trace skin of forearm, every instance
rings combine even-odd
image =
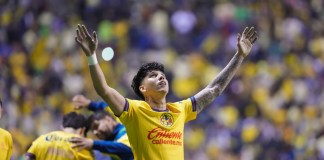
[[[97,93],[102,99],[106,101],[106,103],[110,104],[110,108],[113,112],[116,115],[120,115],[122,112],[124,108],[125,102],[125,98],[121,95],[114,89],[109,87],[107,83],[104,75],[98,63],[97,65],[93,65],[89,66],[90,70],[91,77],[92,79],[93,85]]]
[[[99,96],[103,97],[107,94],[105,93],[107,89],[105,89],[109,87],[106,82],[105,77],[99,65],[100,64],[95,64],[97,65],[89,65],[90,72],[93,84],[93,85],[95,89]]]
[[[215,100],[215,98],[221,94],[234,76],[237,70],[239,69],[240,65],[244,59],[242,55],[237,52],[228,64],[217,76],[214,80],[212,80],[210,84],[196,95],[195,98],[197,103],[196,105],[198,113],[202,111],[205,107]]]

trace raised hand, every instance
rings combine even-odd
[[[72,102],[75,110],[84,109],[82,108],[87,108],[89,105],[91,101],[91,100],[82,95],[76,95],[72,98]]]
[[[98,42],[97,35],[95,31],[93,33],[93,37],[91,37],[91,36],[87,30],[87,28],[83,25],[78,25],[77,30],[76,29],[77,36],[75,37],[75,41],[79,44],[84,52],[85,52],[86,56],[92,56],[90,55],[95,54],[96,48],[97,50]]]
[[[241,36],[240,32],[237,37],[237,41],[238,51],[239,54],[245,57],[249,54],[255,41],[256,41],[258,37],[257,38],[257,33],[254,28],[255,27],[246,27],[243,32]]]

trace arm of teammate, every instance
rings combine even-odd
[[[93,140],[89,138],[79,137],[73,137],[70,141],[70,142],[74,143],[73,148],[78,148],[78,150],[87,149],[89,150],[94,149],[104,153],[113,154],[117,155],[120,157],[129,158],[133,157],[132,151],[130,147],[122,143],[118,142],[101,140]]]
[[[89,65],[90,72],[93,84],[96,91],[99,96],[110,105],[111,110],[113,111],[116,116],[120,116],[123,111],[126,101],[126,99],[118,92],[107,84],[105,77],[98,63],[93,65]],[[87,58],[92,57],[92,59],[97,56],[96,55],[96,50],[98,45],[98,41],[96,32],[93,32],[93,37],[91,36],[84,25],[78,25],[78,27],[76,31],[77,33],[77,37],[75,37],[75,40],[80,46],[87,57]]]
[[[196,101],[197,113],[201,112],[205,107],[215,100],[215,98],[221,94],[224,90],[239,68],[243,60],[250,52],[252,48],[253,44],[257,39],[257,33],[254,29],[254,27],[250,28],[246,27],[243,32],[242,35],[238,34],[237,40],[237,44],[238,50],[234,56],[223,70],[208,84],[208,86],[196,94],[194,97]]]
[[[86,97],[82,95],[76,95],[72,98],[72,102],[75,110],[77,110],[85,108],[92,111],[96,111],[103,110],[107,107],[108,107],[108,104],[106,102],[102,101],[92,101]]]

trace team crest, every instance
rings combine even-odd
[[[172,114],[168,113],[163,113],[160,118],[161,125],[162,123],[163,125],[168,127],[172,126],[174,122]]]

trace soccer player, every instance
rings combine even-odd
[[[169,90],[169,85],[164,73],[164,69],[163,65],[155,62],[143,64],[133,79],[132,87],[135,92],[142,100],[138,100],[126,99],[117,91],[109,86],[101,69],[96,58],[96,50],[98,45],[98,41],[96,32],[91,36],[84,25],[78,25],[75,39],[87,57],[91,76],[95,90],[101,96],[103,100],[107,102],[114,113],[121,121],[125,125],[134,156],[134,159],[146,160],[159,159],[169,160],[173,159],[184,160],[184,149],[183,145],[184,125],[187,122],[196,118],[196,115],[212,102],[220,95],[233,77],[244,59],[250,52],[254,43],[257,39],[257,33],[253,27],[246,27],[242,34],[238,34],[237,39],[237,44],[238,50],[227,65],[208,85],[195,95],[187,99],[172,103],[166,102],[166,96]]]
[[[94,159],[93,153],[88,150],[78,150],[73,148],[73,144],[70,141],[72,137],[81,137],[85,135],[87,120],[84,116],[75,112],[71,112],[63,116],[63,131],[54,131],[47,134],[42,135],[34,141],[29,149],[25,155],[26,160],[32,160],[36,159],[43,160],[83,160],[90,160]]]
[[[7,131],[1,128],[0,129],[0,160],[9,160],[11,156],[12,152],[13,141],[12,138],[11,134]],[[2,101],[0,97],[0,120],[2,116]]]
[[[80,149],[86,149],[91,150],[93,149],[110,156],[113,160],[131,160],[134,158],[133,155],[128,138],[125,127],[120,123],[116,122],[112,115],[107,112],[103,110],[96,112],[88,118],[89,129],[93,132],[93,134],[101,140],[93,140],[89,138],[79,137],[74,137],[70,140],[75,145],[72,147],[76,147]]]

